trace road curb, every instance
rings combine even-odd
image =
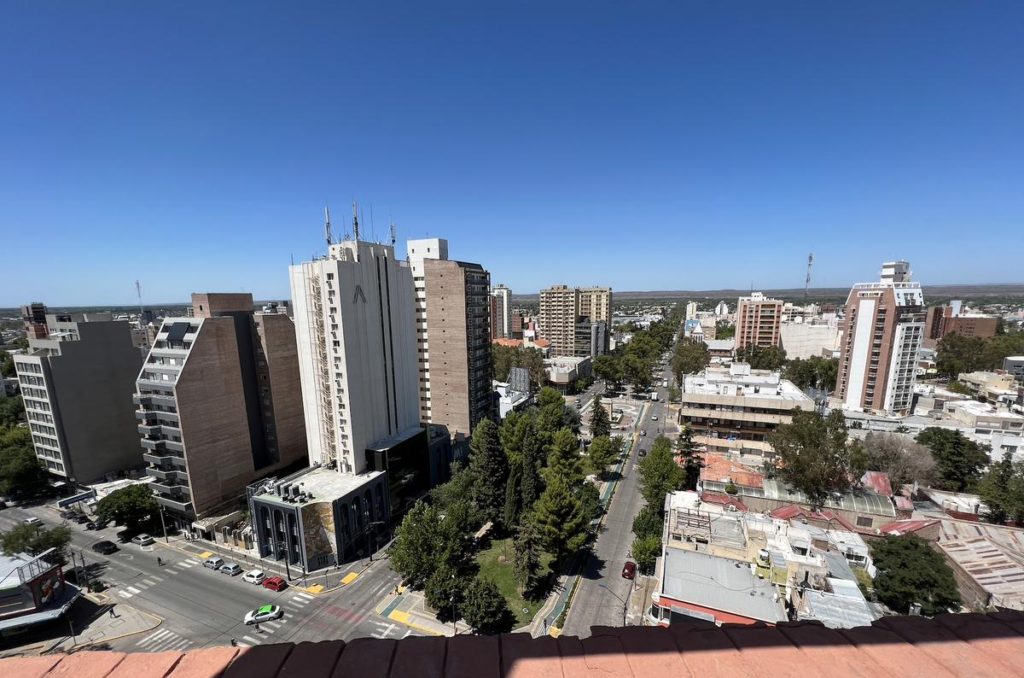
[[[111,642],[149,631],[160,626],[164,620],[150,613],[132,607],[138,614],[150,617],[155,620],[155,623],[147,628],[121,634],[117,636],[102,639],[79,644],[84,647],[98,644]]]

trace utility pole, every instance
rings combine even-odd
[[[165,520],[164,512],[164,508],[161,506],[159,509],[159,513],[163,532],[163,536],[165,540],[165,543],[169,543],[169,540]]]
[[[804,300],[805,306],[807,301],[809,284],[811,280],[811,273],[813,262],[814,255],[811,252],[808,256],[806,277],[805,281]]]

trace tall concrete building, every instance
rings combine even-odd
[[[257,478],[305,459],[306,449],[294,327],[287,315],[276,313],[255,313],[251,294],[192,294],[191,318],[165,318],[137,378],[135,398],[143,455],[157,502],[167,509],[168,520],[189,529],[195,520],[212,514],[242,497],[246,486]]]
[[[417,308],[412,267],[395,259],[393,246],[359,240],[358,221],[353,222],[353,238],[332,243],[328,218],[327,230],[329,247],[327,256],[290,267],[290,275],[310,468],[292,475],[249,486],[248,494],[260,554],[309,571],[352,560],[386,542],[389,526],[429,489],[432,480],[431,449],[451,441],[442,427],[426,429],[421,425],[417,349]],[[447,253],[434,251],[444,241],[435,241],[423,255],[447,257]]]
[[[539,331],[544,338],[551,342],[550,357],[583,357],[592,354],[592,324],[602,322],[611,326],[612,288],[593,287],[589,288],[570,288],[564,285],[555,285],[540,292]]]
[[[47,334],[47,307],[42,302],[33,302],[21,308],[24,327],[28,338],[45,338]]]
[[[511,317],[511,290],[502,284],[498,284],[491,292],[494,302],[492,307],[493,311],[491,318],[492,327],[491,332],[494,338],[511,338],[512,334]]]
[[[49,472],[81,484],[93,483],[142,464],[131,397],[135,378],[143,360],[143,353],[133,346],[130,324],[126,321],[113,321],[110,314],[46,314],[43,318],[33,317],[28,352],[15,356],[14,362],[36,455]]]
[[[837,395],[845,408],[906,415],[911,409],[918,354],[925,331],[925,318],[923,294],[920,284],[912,282],[909,263],[905,261],[883,263],[880,282],[855,284],[849,295],[845,311],[837,388]]]
[[[784,301],[766,298],[763,293],[755,292],[749,296],[738,298],[736,334],[735,332],[736,349],[740,350],[750,346],[766,347],[779,345],[781,323]]]
[[[955,333],[965,337],[976,337],[987,338],[995,336],[998,325],[998,317],[975,313],[963,313],[963,301],[955,300],[948,305],[927,308],[926,317],[925,343],[933,346],[946,335]]]
[[[489,297],[490,274],[477,264],[448,260],[448,242],[443,239],[408,240],[407,251],[416,293],[416,324],[419,364],[420,419],[425,422],[442,424],[454,435],[470,435],[476,424],[489,414],[492,402],[489,313],[490,301],[496,300],[508,315],[508,288],[499,285]]]
[[[587,316],[591,322],[603,322],[611,324],[612,312],[612,289],[607,287],[578,288],[579,299],[578,315]]]

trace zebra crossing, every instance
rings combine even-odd
[[[284,602],[284,607],[286,610],[290,609],[296,611],[301,611],[307,605],[314,600],[314,596],[303,592],[299,592],[291,596],[290,600]]]
[[[135,644],[139,652],[148,652],[181,651],[193,645],[193,641],[183,637],[176,633],[167,629],[159,629],[140,640]]]
[[[251,631],[253,635],[243,635],[240,639],[236,639],[239,646],[246,647],[262,644],[264,642],[273,642],[273,634],[281,629],[284,624],[293,619],[293,614],[285,611],[280,619],[274,621],[260,622],[259,627],[260,631],[256,631],[254,626],[247,629]]]
[[[124,599],[129,599],[147,589],[165,580],[164,576],[150,575],[134,582],[117,591],[117,595]]]
[[[178,561],[170,565],[168,569],[169,574],[175,575],[202,564],[201,561],[195,558],[189,558],[184,560]]]

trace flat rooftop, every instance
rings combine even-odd
[[[757,577],[753,572],[749,563],[713,556],[700,552],[670,548],[665,550],[664,576],[662,587],[662,594],[673,599],[711,609],[771,623],[784,622],[787,618],[782,601],[776,598],[775,587],[768,581]]]
[[[1024,566],[1012,557],[1002,548],[984,536],[956,541],[940,541],[938,545],[946,555],[965,571],[981,587],[993,597],[992,604],[1000,608],[1021,609],[1024,605]]]
[[[722,396],[780,400],[791,402],[795,405],[812,405],[813,401],[791,382],[782,378],[779,372],[764,370],[751,370],[747,364],[734,364],[728,367],[710,367],[698,374],[684,377],[682,394],[718,395]]]
[[[308,496],[304,501],[286,501],[272,490],[258,495],[259,500],[290,507],[305,505],[316,502],[331,502],[360,488],[382,475],[384,471],[372,471],[357,475],[342,473],[334,469],[319,467],[300,475],[294,475],[275,483],[273,487],[284,486],[297,486],[300,492]]]
[[[990,417],[997,417],[1003,419],[1024,420],[1024,415],[1022,415],[1005,410],[999,410],[991,405],[972,400],[964,400],[947,404],[948,409],[958,409],[963,410],[975,416]]]

